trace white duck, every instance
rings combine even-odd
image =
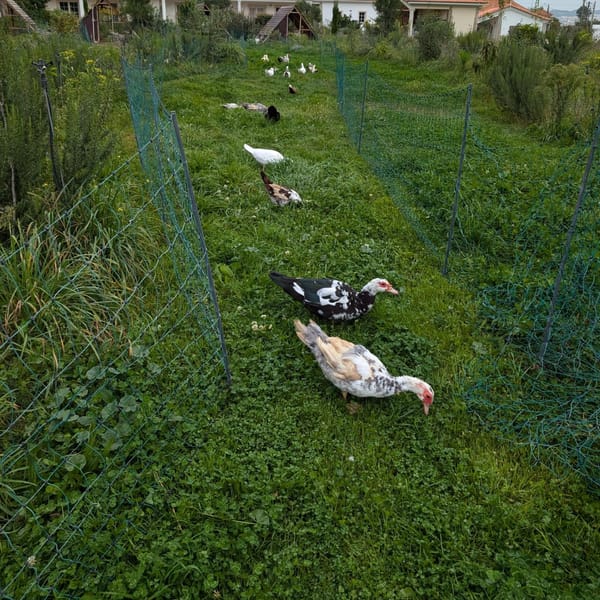
[[[270,76],[268,77],[273,77],[277,69],[274,67],[270,67],[266,69],[265,70],[265,75]]]
[[[265,54],[263,55],[261,60],[264,62],[269,62],[270,60],[268,54]]]
[[[286,65],[285,69],[283,73],[283,76],[287,78],[291,78],[291,73],[289,69],[289,66]]]
[[[308,69],[311,73],[315,73],[319,70],[318,69],[314,64],[309,62],[308,65]]]
[[[350,394],[357,397],[374,397],[379,398],[391,396],[403,392],[414,392],[421,401],[426,416],[434,399],[434,391],[428,383],[411,375],[392,376],[380,360],[362,345],[356,345],[340,338],[327,336],[313,320],[306,326],[300,321],[295,319],[294,324],[299,339],[311,350],[325,377],[342,392],[344,399]]]
[[[264,165],[281,162],[285,159],[282,154],[275,150],[269,149],[259,148],[255,148],[247,144],[244,144],[244,149],[251,154],[258,163],[264,166]]]
[[[302,61],[300,68],[299,66],[298,71],[298,72],[302,74],[306,74],[306,69]]]

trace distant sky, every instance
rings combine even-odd
[[[550,10],[569,10],[576,11],[582,4],[582,0],[539,0],[539,5],[544,8],[547,8],[550,4]],[[535,0],[528,0],[530,1],[518,2],[526,7],[532,6],[535,4]],[[596,11],[600,10],[600,0],[595,1],[591,0],[590,5],[591,9],[596,3]]]

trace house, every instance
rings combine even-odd
[[[407,28],[408,35],[413,36],[418,30],[419,21],[429,17],[435,17],[453,23],[455,35],[461,35],[475,31],[477,27],[478,13],[488,0],[401,0],[404,7],[401,13],[401,21]]]
[[[409,35],[413,35],[420,18],[430,15],[434,15],[452,22],[458,35],[475,29],[478,9],[488,0],[402,0],[401,20],[408,28]],[[288,6],[293,7],[296,0],[281,0],[276,2],[271,0],[232,0],[231,5],[235,11],[249,18],[255,18],[260,15],[274,16],[279,8]],[[340,12],[359,24],[374,23],[378,15],[374,0],[339,0],[337,4]],[[150,0],[157,14],[161,19],[176,22],[178,6],[183,0]],[[60,10],[70,12],[77,15],[81,18],[85,17],[84,0],[49,0],[46,5],[47,10]],[[322,25],[329,26],[332,20],[335,0],[321,0],[313,3],[320,5],[322,16]],[[119,0],[103,0],[102,4],[114,6],[116,12]],[[92,0],[89,4],[91,8],[96,3]]]
[[[516,26],[528,25],[537,27],[541,32],[545,32],[553,18],[550,13],[542,9],[531,10],[524,7],[513,0],[491,0],[479,11],[478,20],[478,29],[486,31],[490,39],[497,40],[509,34],[511,29]]]

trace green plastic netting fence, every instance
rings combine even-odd
[[[7,299],[0,330],[0,356],[4,374],[0,389],[0,596],[10,598],[80,598],[89,590],[106,589],[111,567],[129,552],[130,541],[152,516],[153,499],[163,493],[158,475],[167,458],[182,460],[186,453],[183,429],[191,414],[195,420],[221,397],[229,378],[226,350],[199,217],[189,181],[175,117],[165,112],[156,94],[150,73],[125,66],[139,150],[67,209],[48,216],[46,223],[15,233],[0,255],[0,280]]]
[[[595,150],[599,138],[566,150],[557,149],[540,163],[532,161],[528,147],[503,146],[499,136],[489,137],[476,113],[469,112],[469,88],[416,90],[411,85],[391,84],[364,64],[337,53],[338,102],[358,151],[385,185],[392,198],[445,273],[444,256],[450,266],[449,273],[476,291],[482,308],[482,324],[496,344],[492,350],[477,344],[478,357],[471,366],[464,393],[469,407],[488,426],[504,438],[529,447],[533,457],[561,470],[563,465],[580,473],[596,491],[600,489],[600,272],[598,239],[600,232],[600,160]]]

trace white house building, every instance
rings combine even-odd
[[[487,31],[489,38],[495,40],[499,39],[509,34],[511,29],[516,26],[528,25],[537,27],[541,32],[545,32],[553,18],[549,12],[541,9],[534,10],[525,8],[513,0],[490,0],[480,11],[478,17],[478,28]]]
[[[432,15],[452,22],[457,35],[464,34],[480,28],[487,29],[492,40],[507,35],[512,26],[529,24],[537,26],[541,31],[545,31],[553,17],[550,13],[544,10],[527,9],[513,0],[401,0],[400,20],[411,36],[417,31],[419,20]],[[281,6],[294,6],[295,0],[232,0],[231,7],[237,12],[253,19],[260,15],[274,15]],[[378,16],[374,0],[339,0],[337,4],[340,12],[359,24],[374,23]],[[150,0],[157,14],[163,20],[177,22],[178,7],[184,0]],[[49,0],[46,5],[48,10],[60,10],[73,13],[81,18],[85,17],[84,0]],[[329,26],[333,16],[334,0],[314,0],[313,4],[320,5],[322,16],[322,25]],[[115,15],[118,11],[119,0],[88,0],[90,8],[97,6],[106,11],[114,10]]]

